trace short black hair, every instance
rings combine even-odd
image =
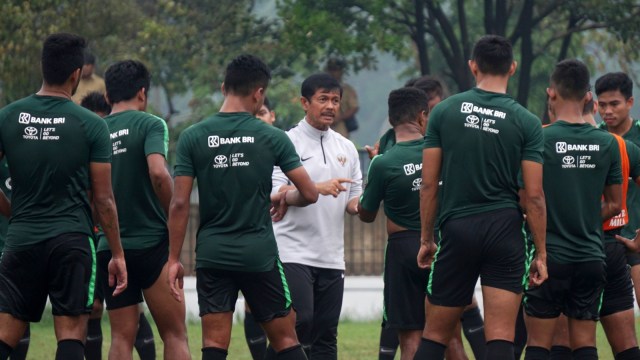
[[[111,106],[107,102],[105,98],[103,93],[97,91],[93,91],[86,95],[81,101],[80,105],[85,108],[93,112],[100,112],[108,114],[111,112]]]
[[[424,111],[429,112],[427,94],[423,91],[415,87],[404,87],[390,92],[388,99],[388,110],[389,122],[394,127],[404,123],[411,123],[416,121],[420,113]]]
[[[496,35],[485,35],[476,42],[473,48],[472,55],[472,60],[475,61],[478,67],[479,71],[485,74],[498,75],[507,75],[513,62],[513,51],[511,43],[504,37]]]
[[[42,74],[45,82],[51,85],[62,85],[68,80],[72,73],[78,69],[82,68],[84,61],[84,50],[86,47],[86,41],[83,37],[69,33],[56,33],[47,37],[43,44],[41,59]]]
[[[318,89],[323,89],[329,91],[335,90],[339,90],[340,96],[342,98],[342,88],[339,82],[334,78],[330,75],[326,73],[316,73],[306,78],[303,82],[301,86],[301,96],[305,98],[310,101],[311,99]]]
[[[586,65],[580,61],[575,59],[565,59],[556,64],[555,68],[551,76],[551,82],[558,92],[558,93],[563,99],[572,100],[582,100],[590,89],[590,74]]]
[[[599,95],[605,92],[618,90],[625,98],[627,100],[633,96],[633,83],[630,77],[626,73],[620,72],[612,72],[604,75],[597,79],[595,86],[596,95],[600,96]]]
[[[271,104],[268,98],[266,96],[264,99],[264,103],[263,103],[266,108],[270,111],[273,110],[271,106]]]
[[[443,85],[441,81],[435,77],[430,75],[426,75],[419,78],[415,81],[411,87],[414,87],[420,89],[425,92],[430,100],[436,97],[440,97],[441,99],[445,99],[445,94]]]
[[[142,88],[146,89],[147,95],[150,87],[150,73],[144,64],[135,60],[125,60],[117,62],[109,67],[105,74],[105,80],[107,95],[108,99],[112,104],[132,99]]]
[[[84,53],[84,62],[82,62],[86,65],[94,65],[96,60],[96,58],[94,54],[87,49]]]
[[[225,92],[240,96],[249,96],[251,92],[258,88],[267,88],[271,77],[271,72],[268,66],[261,60],[257,57],[249,54],[244,54],[235,58],[227,65],[225,73],[224,82]]]

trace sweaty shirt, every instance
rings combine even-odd
[[[0,111],[0,149],[6,156],[12,178],[12,213],[4,250],[15,250],[27,247],[65,233],[80,233],[91,235],[93,224],[87,191],[90,187],[89,168],[90,162],[111,162],[111,144],[106,123],[102,118],[64,98],[58,97],[33,95],[8,105]]]
[[[475,88],[450,97],[435,106],[431,114],[425,139],[425,148],[442,148],[441,179],[445,179],[440,189],[441,197],[439,222],[443,223],[449,219],[458,218],[503,208],[518,208],[518,186],[517,177],[523,160],[527,160],[542,163],[543,140],[541,123],[539,119],[506,94],[494,93]]]
[[[248,113],[218,113],[184,130],[178,141],[175,175],[193,177],[197,180],[199,198],[200,220],[196,243],[196,268],[212,268],[239,271],[258,272],[272,269],[278,254],[269,212],[272,183],[271,177],[274,166],[279,166],[286,172],[301,166],[299,158],[292,143],[284,132],[265,123]]]

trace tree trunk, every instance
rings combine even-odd
[[[424,15],[425,6],[423,0],[414,0],[414,7],[416,23],[416,32],[412,36],[416,46],[418,54],[418,58],[420,66],[420,70],[422,75],[426,75],[431,72],[430,65],[426,43],[425,14]]]
[[[518,86],[517,101],[523,106],[527,106],[530,88],[532,64],[534,60],[532,38],[532,30],[531,26],[533,11],[533,0],[525,0],[523,8],[523,14],[526,14],[520,19],[524,22],[522,28],[523,28],[521,45],[520,66],[519,73],[520,73]]]

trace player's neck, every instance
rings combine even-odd
[[[51,85],[43,83],[40,90],[35,94],[42,96],[48,96],[59,97],[69,99],[71,99],[72,93],[72,88],[66,85]]]
[[[583,104],[576,102],[563,102],[558,101],[554,105],[555,118],[569,123],[576,124],[582,124],[586,123],[585,119],[583,118],[582,113]]]
[[[476,87],[479,89],[490,92],[506,94],[509,79],[509,75],[500,75],[502,76],[486,74],[478,73],[476,80]]]
[[[220,109],[220,112],[224,113],[247,112],[254,115],[254,110],[255,106],[252,106],[251,98],[246,98],[240,97],[233,95],[227,95]]]
[[[394,130],[396,138],[396,142],[402,142],[416,140],[422,138],[423,134],[419,125],[414,123],[407,124],[401,124],[394,127]]]
[[[608,126],[607,129],[608,131],[617,135],[622,136],[628,132],[632,126],[633,124],[633,119],[629,115],[626,119],[616,126]]]
[[[111,114],[114,114],[126,111],[143,111],[145,110],[144,106],[140,104],[139,99],[138,101],[135,97],[133,99],[125,101],[121,101],[114,104],[112,106]]]

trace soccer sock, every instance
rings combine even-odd
[[[308,359],[301,345],[296,345],[285,349],[277,353],[277,360],[306,360]]]
[[[56,354],[56,360],[84,360],[84,346],[81,340],[73,339],[66,339],[58,342]]]
[[[255,320],[252,313],[245,311],[244,326],[244,330],[246,341],[253,359],[256,360],[263,360],[265,357],[267,345],[267,338],[264,331],[261,327]]]
[[[0,360],[7,360],[9,356],[12,352],[13,351],[12,347],[8,345],[8,344],[1,340],[0,341]]]
[[[479,308],[476,307],[463,312],[461,319],[462,326],[465,337],[469,343],[476,359],[481,359],[483,354],[485,354],[486,342],[484,332],[484,323]]]
[[[485,359],[503,359],[507,360],[510,359],[514,359],[514,346],[513,342],[508,341],[504,340],[493,340],[486,343],[486,352]]]
[[[640,359],[640,349],[636,346],[637,347],[627,349],[627,350],[622,351],[615,355],[615,360],[635,360]]]
[[[598,360],[598,356],[597,349],[596,347],[583,347],[581,348],[575,349],[573,352],[573,359],[578,360]]]
[[[555,345],[557,346],[552,346],[550,353],[549,359],[552,360],[572,360],[573,358],[572,351],[569,347],[563,346],[559,346]]]
[[[151,327],[144,313],[141,313],[139,317],[139,326],[134,345],[137,352],[141,359],[142,360],[155,360],[156,356],[155,348],[154,335]]]
[[[413,359],[420,359],[439,360],[443,360],[446,348],[446,345],[424,338],[422,338],[420,344],[416,353]]]
[[[549,359],[549,356],[550,352],[546,348],[534,346],[527,346],[526,349],[525,356],[524,360],[545,360]]]
[[[102,360],[102,343],[103,341],[101,325],[101,319],[89,319],[88,324],[87,334],[84,352],[87,360]]]
[[[206,348],[202,348],[202,353],[203,355],[202,360],[226,360],[227,358],[228,352],[227,350],[215,347],[204,347]]]
[[[399,343],[398,333],[396,329],[386,328],[382,327],[380,335],[379,350],[379,360],[393,360],[395,357]]]
[[[520,359],[526,345],[528,335],[527,333],[526,326],[524,320],[524,315],[523,306],[521,306],[518,315],[516,322],[514,344],[514,356],[516,360]]]
[[[25,360],[27,355],[28,350],[30,343],[30,326],[28,323],[24,334],[22,338],[14,349],[10,356],[10,360]]]

